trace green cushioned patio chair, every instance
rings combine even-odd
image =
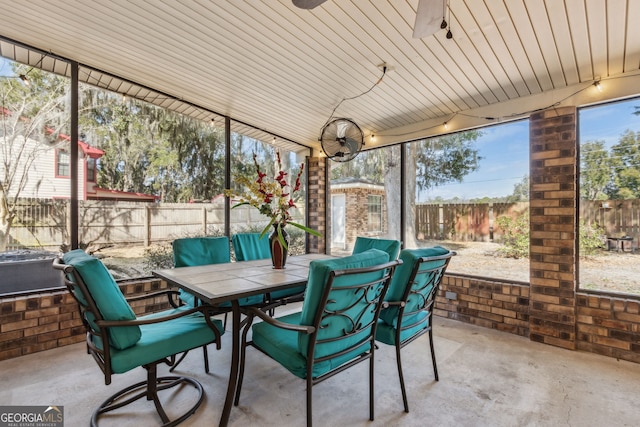
[[[342,258],[311,261],[307,289],[301,311],[276,319],[255,308],[248,310],[250,314],[260,317],[263,321],[253,326],[252,342],[243,339],[239,377],[235,401],[238,406],[243,379],[247,345],[251,345],[279,363],[293,374],[306,380],[307,426],[312,426],[312,386],[360,362],[369,360],[369,391],[370,419],[374,420],[374,369],[375,331],[381,303],[395,268],[401,261],[389,261],[388,253],[373,248],[362,253]]]
[[[212,307],[203,305],[188,309],[171,309],[145,316],[137,317],[109,272],[101,261],[78,249],[69,252],[54,261],[53,267],[63,272],[65,284],[77,303],[86,334],[87,349],[104,373],[105,384],[109,386],[113,374],[121,374],[142,366],[147,372],[147,380],[128,387],[116,393],[103,402],[92,414],[91,425],[96,426],[100,417],[109,412],[121,408],[142,398],[152,401],[163,426],[175,426],[193,415],[204,399],[203,386],[195,379],[183,376],[171,376],[157,377],[157,366],[162,363],[172,366],[176,360],[176,354],[213,343],[220,347],[221,336],[224,332],[220,321],[210,318]],[[189,386],[195,387],[196,393],[193,404],[188,403],[186,410],[169,412],[180,412],[171,421],[161,402],[168,404],[179,401],[174,394]],[[169,295],[171,291],[153,293],[130,299],[158,298],[161,294]],[[163,398],[163,390],[169,390]]]
[[[225,236],[219,237],[204,237],[182,238],[174,240],[172,244],[174,263],[174,267],[186,267],[225,263],[231,262],[231,255],[229,238]],[[254,305],[261,306],[265,305],[265,295],[258,295],[239,299],[240,306],[249,306]],[[198,302],[194,295],[193,295],[181,289],[179,291],[180,299],[184,302],[186,307],[194,307]],[[231,302],[226,302],[216,306],[219,313],[224,313],[224,319],[223,326],[226,330],[227,314],[231,309]],[[204,356],[205,372],[209,373],[208,360],[208,355],[206,345],[203,349]],[[187,354],[186,352],[172,368],[173,371],[182,361]]]
[[[390,261],[397,259],[401,249],[401,242],[397,240],[372,238],[357,236],[352,253],[353,255],[373,248],[388,252]]]
[[[395,346],[398,371],[405,412],[409,412],[401,359],[401,349],[422,335],[428,333],[435,380],[439,381],[433,342],[432,329],[433,305],[440,285],[449,262],[455,252],[436,246],[436,247],[417,249],[406,249],[401,252],[399,258],[403,263],[397,268],[386,295],[380,315],[376,335],[376,341]]]
[[[260,237],[260,233],[237,233],[232,236],[232,241],[236,257],[236,261],[245,261],[271,258],[271,253],[269,241],[267,236]],[[299,287],[273,292],[266,295],[266,302],[271,308],[271,310],[277,306],[289,303],[302,301],[306,287],[306,285]],[[269,313],[273,316],[273,310]]]
[[[264,236],[260,238],[261,233],[237,233],[232,236],[232,242],[234,249],[236,261],[245,261],[263,259],[267,259],[271,256],[268,236]]]
[[[226,263],[231,261],[231,256],[229,238],[225,236],[221,237],[206,237],[184,238],[173,240],[173,254],[175,267],[199,266],[202,265]],[[258,295],[240,299],[240,306],[246,305],[264,304],[264,295]],[[194,296],[181,290],[181,298],[189,305],[193,306],[195,302]],[[220,306],[231,308],[231,303],[226,303]]]

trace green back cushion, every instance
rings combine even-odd
[[[389,261],[389,256],[386,252],[376,249],[371,249],[361,253],[341,258],[311,261],[310,266],[307,288],[301,312],[300,325],[313,325],[315,317],[321,303],[322,294],[328,281],[330,272],[334,270],[350,269],[375,266]],[[318,334],[318,339],[324,339],[331,336],[342,336],[345,328],[349,331],[348,319],[335,316],[330,318],[330,324],[324,326]],[[334,305],[342,307],[350,305],[351,301],[347,301],[348,293],[343,291],[332,291],[329,295],[329,301],[336,300],[327,305],[328,310]],[[336,344],[330,343],[316,345],[315,356],[318,357],[333,353],[337,350]],[[349,285],[354,281],[352,276],[342,276],[334,279],[334,289]],[[305,334],[300,334],[298,340],[298,349],[302,354],[306,354],[309,342],[309,336]],[[383,276],[384,270],[369,274],[372,281]],[[362,338],[354,335],[352,340],[337,345],[347,345]],[[360,296],[354,295],[354,301]],[[358,304],[352,309],[357,310]],[[367,347],[360,352],[368,350]]]
[[[389,254],[389,260],[394,260],[398,258],[398,255],[400,251],[401,244],[399,240],[378,239],[363,237],[357,237],[352,253],[355,254],[360,253],[373,248],[381,250]]]
[[[92,257],[79,248],[64,254],[63,259],[65,264],[72,265],[82,279],[95,302],[100,313],[105,320],[135,320],[136,316],[110,273],[99,259]],[[117,349],[125,349],[137,343],[141,336],[141,332],[139,326],[127,326],[110,328],[110,344]]]
[[[406,249],[401,251],[399,258],[403,263],[397,267],[386,295],[385,301],[400,301],[409,282],[412,272],[417,262],[423,257],[431,257],[445,255],[449,253],[448,249],[438,246],[433,247],[416,249]],[[380,318],[389,325],[397,325],[397,316],[399,308],[395,305],[381,311]],[[422,264],[420,270],[440,267],[445,263],[445,259],[436,261],[428,261]],[[411,311],[415,306],[415,301],[408,301],[408,305],[404,311]],[[420,279],[426,279],[426,275],[417,277]]]
[[[177,239],[172,242],[174,263],[175,267],[182,267],[195,266],[224,263],[230,262],[230,249],[228,237],[224,236],[222,237],[207,237],[185,238]],[[187,305],[192,307],[195,306],[195,296],[181,289],[180,291],[180,299]]]
[[[260,233],[241,233],[233,235],[232,239],[235,255],[237,261],[245,261],[270,258],[271,255],[270,250],[269,239],[266,235],[260,238]]]
[[[225,263],[230,262],[230,249],[228,237],[204,237],[176,239],[173,243],[173,254],[175,267],[197,266],[211,264]]]
[[[176,239],[173,243],[173,249],[174,263],[175,267],[183,267],[225,263],[230,262],[230,247],[228,237],[225,236],[221,237],[204,237]],[[240,305],[250,305],[263,303],[264,299],[263,295],[259,295],[239,299]],[[195,306],[195,296],[181,289],[180,291],[180,299],[187,305],[192,307]],[[231,303],[225,303],[221,306],[230,307]]]

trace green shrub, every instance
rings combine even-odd
[[[145,269],[150,272],[155,269],[165,269],[173,267],[173,253],[171,245],[159,245],[150,247],[145,249],[144,261]]]
[[[585,224],[584,219],[580,219],[579,228],[579,233],[580,255],[593,255],[600,249],[604,247],[604,242],[605,230],[596,223],[594,224]]]
[[[503,256],[517,259],[529,256],[529,213],[526,211],[515,219],[507,216],[501,216],[496,219],[496,223],[503,233],[502,240],[503,247],[498,249]]]

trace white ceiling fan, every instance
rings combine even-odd
[[[419,0],[414,27],[413,38],[421,38],[429,36],[440,30],[447,27],[447,23],[444,17],[445,13],[447,0]],[[294,5],[302,9],[313,9],[328,0],[292,0]],[[447,32],[447,39],[452,37],[451,31]]]

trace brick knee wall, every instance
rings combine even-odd
[[[68,291],[59,291],[35,294],[26,296],[6,297],[0,299],[0,360],[3,360],[79,342],[85,341],[85,330],[81,322],[76,302]],[[150,278],[124,282],[119,284],[126,297],[134,296],[167,288],[167,284],[157,279]],[[169,308],[166,298],[155,298],[149,300],[132,302],[132,307],[137,315],[147,314]]]
[[[640,302],[636,301],[608,296],[582,294],[578,293],[577,298],[577,349],[633,362],[640,363]]]
[[[446,274],[436,299],[434,314],[463,322],[529,337],[529,284],[515,284],[504,281]]]

